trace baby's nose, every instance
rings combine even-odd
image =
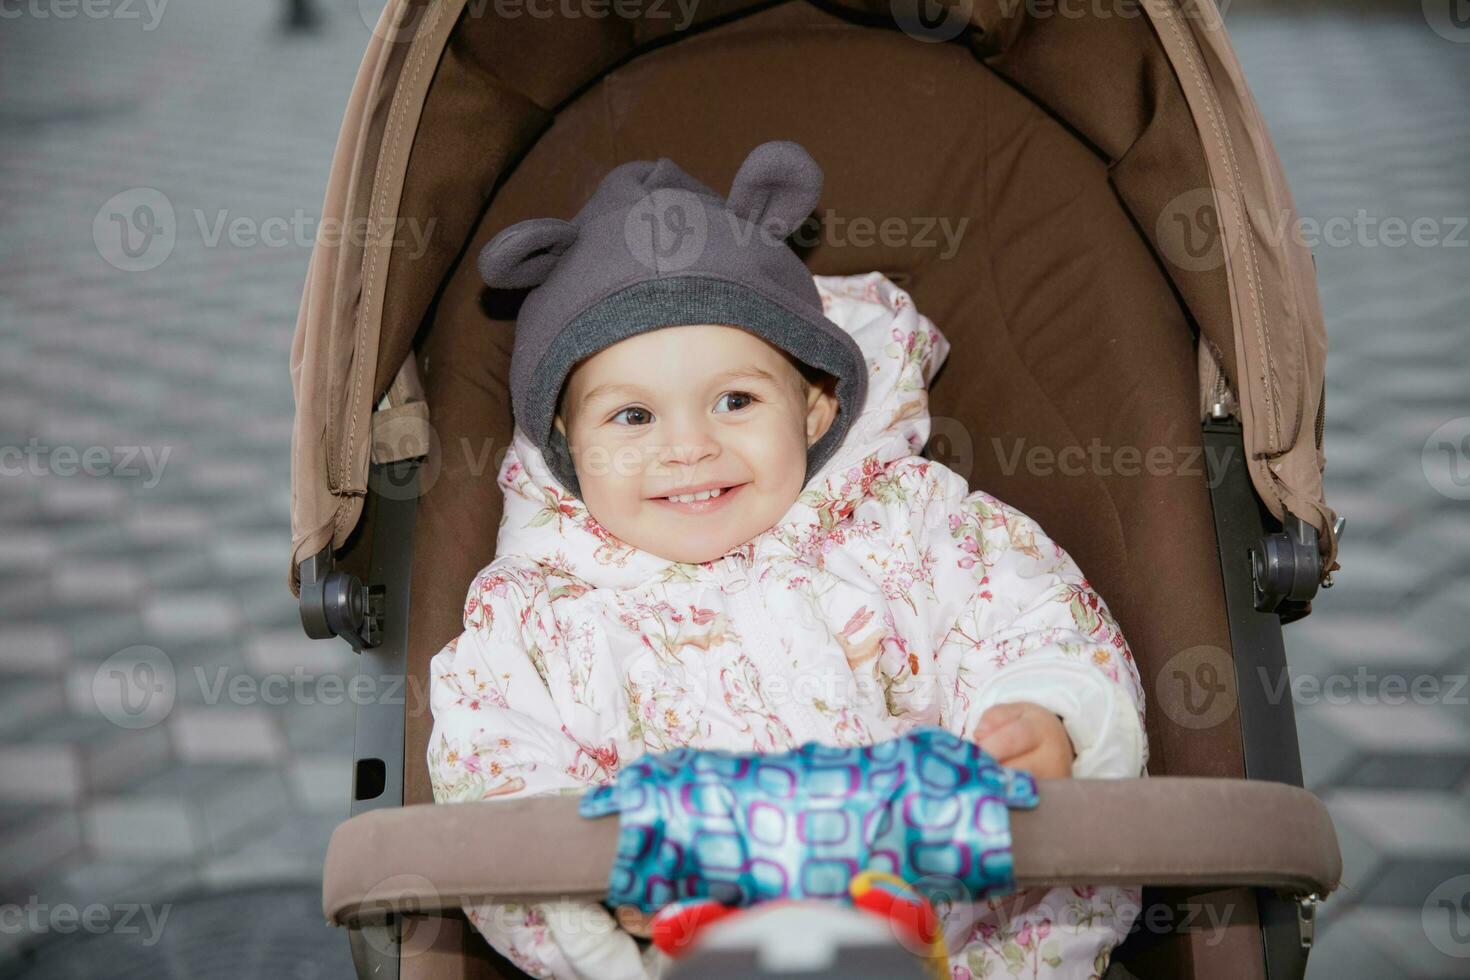
[[[691,424],[681,428],[663,449],[661,456],[665,462],[672,464],[692,465],[718,455],[719,445],[709,432],[697,424]]]

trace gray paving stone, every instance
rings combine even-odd
[[[147,580],[134,563],[114,560],[66,559],[52,571],[51,587],[55,600],[62,603],[96,605],[132,605],[142,597],[147,588]]]
[[[119,729],[107,739],[84,744],[84,765],[88,786],[93,793],[108,793],[126,791],[148,776],[176,764],[166,725],[156,725],[149,728],[130,730]]]
[[[1470,758],[1466,758],[1466,730],[1452,715],[1453,709],[1435,703],[1421,704],[1412,700],[1405,703],[1320,703],[1297,707],[1298,727],[1321,726],[1325,732],[1316,738],[1339,747],[1343,756],[1331,772],[1335,786],[1452,790],[1470,770]],[[1390,675],[1370,681],[1363,692],[1367,698],[1395,700],[1405,696],[1397,684],[1402,681],[1404,690],[1412,690],[1413,677]],[[1418,689],[1427,695],[1432,689],[1426,684]]]
[[[265,706],[257,704],[242,706],[221,704],[207,707],[178,707],[170,716],[168,724],[176,755],[185,762],[198,763],[236,762],[269,764],[283,758],[285,741],[272,715]]]
[[[76,751],[72,746],[64,744],[20,744],[0,748],[0,798],[8,802],[21,802],[48,805],[74,804],[82,798],[84,789],[82,768]]]
[[[1379,932],[1368,927],[1392,911],[1381,909],[1353,909],[1337,919],[1327,918],[1327,909],[1333,904],[1331,899],[1319,912],[1318,936],[1307,962],[1306,980],[1342,980],[1346,978],[1392,978],[1418,976],[1407,972]],[[1423,942],[1422,931],[1418,941]]]
[[[298,623],[295,628],[286,628],[255,634],[245,645],[245,658],[252,671],[259,675],[272,674],[292,674],[298,666],[308,675],[317,676],[330,674],[343,678],[344,682],[356,674],[358,669],[357,655],[341,640],[315,640],[306,636]]]
[[[61,632],[51,627],[18,623],[0,624],[0,676],[16,673],[53,674],[60,672],[68,661],[67,644]]]
[[[119,483],[98,479],[73,479],[64,481],[58,481],[41,496],[42,510],[49,515],[78,519],[97,520],[117,512],[126,502],[127,492]]]
[[[251,832],[263,826],[268,829],[289,818],[292,810],[292,803],[280,771],[274,768],[262,769],[246,769],[233,766],[233,772],[219,783],[219,788],[197,800],[213,855],[224,855],[238,848],[242,841],[260,836]]]
[[[17,530],[0,537],[0,568],[13,569],[42,569],[56,559],[57,554],[55,545],[48,534],[32,530]]]
[[[151,595],[142,605],[142,621],[146,629],[164,643],[179,640],[196,640],[202,638],[216,638],[235,634],[243,627],[238,607],[229,596],[204,589],[197,588],[187,591],[174,591]]]
[[[37,808],[34,812],[35,818],[22,826],[8,828],[0,839],[0,892],[8,893],[9,886],[16,881],[52,865],[59,864],[82,847],[81,825],[75,812],[64,808]]]
[[[92,851],[104,859],[149,861],[189,861],[204,843],[198,834],[196,817],[184,803],[174,798],[156,797],[152,798],[119,798],[100,800],[91,803],[83,813],[87,842]]]
[[[1438,884],[1459,874],[1470,873],[1470,808],[1452,794],[1434,792],[1343,789],[1323,794],[1337,830],[1344,861],[1343,882],[1353,905],[1419,907]]]
[[[294,758],[289,770],[292,789],[296,799],[308,810],[345,818],[349,808],[352,791],[352,758],[351,754],[313,755],[302,754]]]
[[[1354,672],[1359,666],[1410,672],[1448,673],[1460,664],[1460,656],[1453,640],[1440,634],[1429,615],[1388,616],[1337,610],[1337,593],[1335,587],[1318,600],[1333,608],[1332,614],[1320,617],[1314,614],[1287,627],[1285,631],[1288,659],[1294,674],[1304,671],[1317,674]]]
[[[51,713],[64,709],[63,686],[58,679],[33,677],[13,677],[0,686],[0,736],[9,741],[22,739]]]

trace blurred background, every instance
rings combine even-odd
[[[353,709],[343,690],[356,665],[345,643],[306,640],[287,583],[292,396],[287,364],[298,301],[342,113],[381,0],[0,0],[0,691],[0,977],[351,977],[345,936],[322,923],[319,874],[329,832],[347,813]],[[1470,229],[1470,2],[1233,0],[1219,3],[1307,224],[1321,230],[1314,246],[1329,337],[1326,438],[1328,500],[1348,521],[1335,588],[1320,594],[1311,617],[1286,629],[1307,785],[1328,802],[1344,849],[1344,886],[1322,907],[1309,977],[1470,977]],[[145,712],[121,702],[119,669],[155,671],[125,679],[161,692]]]

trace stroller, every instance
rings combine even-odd
[[[1037,519],[1086,571],[1128,636],[1147,690],[1150,779],[1042,781],[1039,808],[1011,815],[1016,885],[1143,884],[1142,925],[1114,953],[1109,976],[1200,978],[1302,977],[1317,903],[1337,886],[1342,864],[1326,807],[1303,787],[1291,699],[1279,696],[1286,669],[1281,626],[1308,614],[1318,586],[1330,585],[1342,523],[1322,498],[1325,331],[1309,251],[1278,229],[1296,215],[1277,157],[1211,0],[1125,0],[1088,14],[1000,0],[963,0],[926,21],[917,0],[706,0],[685,25],[675,4],[641,4],[635,16],[505,13],[481,0],[390,0],[372,35],[343,123],[323,213],[346,233],[315,245],[294,342],[293,531],[290,584],[311,637],[344,637],[360,652],[363,687],[379,694],[358,706],[352,816],[334,832],[325,867],[324,913],[347,930],[360,977],[518,976],[461,916],[462,899],[601,898],[616,845],[616,822],[581,820],[572,797],[433,806],[426,765],[428,659],[461,629],[462,598],[475,573],[492,560],[502,505],[495,474],[512,434],[507,382],[515,306],[482,288],[473,259],[495,232],[526,217],[573,214],[612,165],[667,154],[711,187],[726,187],[748,148],[770,139],[797,139],[826,169],[817,234],[793,239],[814,275],[884,272],[955,342],[930,394],[935,433],[924,453]],[[970,219],[948,255],[934,221]],[[1211,934],[1187,924],[1204,910],[1228,924]],[[907,236],[870,233],[890,218],[902,218]]]

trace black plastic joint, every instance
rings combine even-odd
[[[332,570],[333,564],[329,546],[300,564],[299,608],[304,630],[312,639],[329,639],[337,635],[347,640],[355,651],[381,643],[383,587],[368,588],[355,576]]]
[[[1262,534],[1257,546],[1250,552],[1254,590],[1254,606],[1259,611],[1280,613],[1284,622],[1289,622],[1306,614],[1317,591],[1322,577],[1322,564],[1318,544],[1319,535],[1315,526],[1288,512],[1281,532]]]

